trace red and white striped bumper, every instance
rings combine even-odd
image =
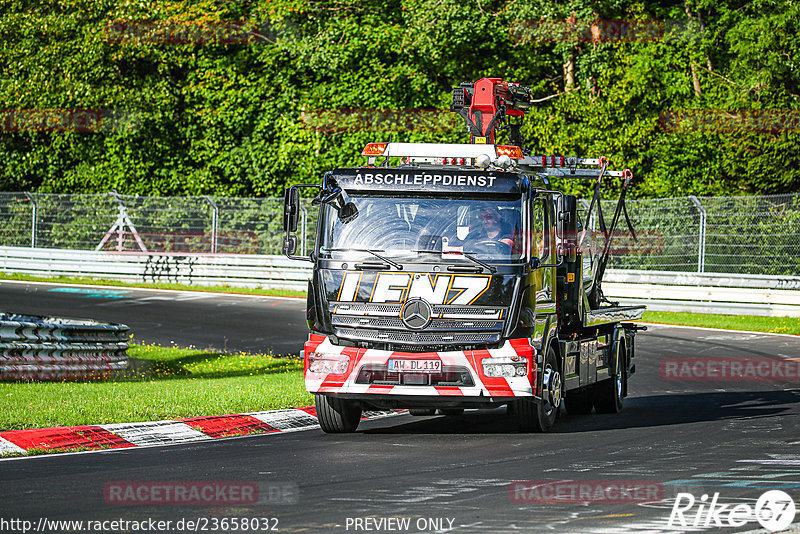
[[[331,343],[327,337],[311,333],[304,349],[305,386],[310,393],[323,393],[375,395],[476,397],[486,399],[534,396],[536,381],[536,352],[527,339],[509,339],[499,349],[414,353],[338,346]],[[387,366],[389,358],[430,359],[440,359],[443,367],[465,367],[471,375],[474,386],[404,385],[356,383],[356,378],[363,366]],[[528,362],[526,375],[509,377],[492,377],[484,375],[483,360],[489,358],[500,361]],[[317,359],[330,357],[332,361],[343,362],[337,373],[320,374],[309,371],[309,356],[313,353]]]

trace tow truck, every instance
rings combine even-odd
[[[365,166],[338,168],[325,174],[320,184],[295,184],[285,190],[283,253],[291,258],[314,263],[307,296],[307,319],[310,333],[303,350],[305,387],[314,395],[319,424],[328,433],[355,432],[364,410],[408,409],[412,415],[462,415],[465,409],[508,408],[494,412],[515,417],[521,432],[552,430],[563,405],[568,413],[613,413],[621,411],[631,375],[635,372],[635,336],[644,306],[619,306],[602,296],[602,280],[617,222],[628,216],[623,203],[633,173],[608,169],[608,159],[530,154],[519,126],[531,103],[530,88],[498,78],[485,78],[454,88],[451,110],[464,118],[472,142],[461,144],[379,142],[365,145]],[[297,255],[301,188],[317,190],[312,204],[320,207],[316,239],[309,255]],[[595,181],[595,197],[581,221],[577,198],[552,188],[552,178],[590,179]],[[610,224],[601,216],[599,196],[603,180],[622,179],[621,194]],[[596,205],[601,231],[593,233],[585,224]],[[587,245],[593,235],[600,236],[603,247]],[[506,144],[496,142],[505,133]]]

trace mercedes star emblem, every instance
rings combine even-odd
[[[418,330],[425,328],[431,322],[432,314],[432,308],[425,300],[419,299],[412,299],[407,301],[401,310],[400,316],[402,321],[409,329]]]

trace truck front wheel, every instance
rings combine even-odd
[[[319,423],[323,431],[327,433],[351,433],[355,431],[359,424],[362,413],[361,407],[355,402],[324,395],[317,394],[315,397],[315,405]]]
[[[542,433],[550,431],[557,420],[563,397],[563,382],[555,353],[551,346],[548,350],[543,371],[542,399],[538,402],[525,398],[517,400],[514,406],[513,412],[516,416],[519,429],[523,432],[537,432]]]

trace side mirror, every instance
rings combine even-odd
[[[297,236],[293,235],[297,230],[301,209],[299,188],[304,187],[312,187],[319,188],[315,185],[295,185],[285,190],[284,201],[284,213],[283,222],[285,234],[282,243],[282,251],[288,258],[309,261],[314,261],[310,256],[295,256],[298,248],[299,240]]]
[[[289,235],[284,237],[283,244],[283,253],[287,256],[292,256],[296,254],[298,242],[297,237],[293,235]]]
[[[558,197],[557,206],[558,213],[557,232],[561,241],[561,245],[565,261],[570,262],[575,262],[577,258],[577,197],[573,195],[565,195]]]
[[[300,203],[299,192],[297,188],[291,187],[285,191],[284,206],[284,230],[288,233],[292,233],[297,231],[300,208]]]
[[[339,209],[338,214],[339,219],[344,223],[347,224],[351,222],[357,218],[359,213],[356,205],[352,202],[347,202],[344,206]]]

